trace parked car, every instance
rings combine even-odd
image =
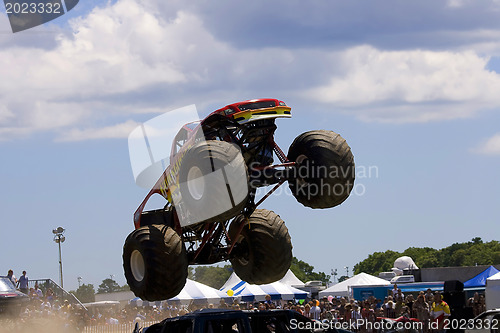
[[[450,324],[450,329],[459,329],[464,330],[465,333],[496,333],[500,332],[500,308],[488,310],[480,314],[473,319],[467,320],[460,320]]]
[[[390,283],[395,284],[407,283],[411,283],[415,282],[415,279],[413,275],[401,275],[395,277],[390,280]]]
[[[273,332],[277,333],[286,332],[306,333],[319,332],[344,333],[350,333],[350,331],[341,329],[337,329],[331,325],[324,324],[307,318],[295,311],[289,310],[249,311],[245,311],[221,309],[205,309],[196,311],[186,315],[173,318],[166,319],[159,323],[140,329],[137,324],[134,333],[227,333],[250,333],[254,332],[263,333],[269,333]]]
[[[25,294],[21,292],[16,290],[16,289],[8,277],[0,277],[0,316],[18,316],[25,307],[29,301],[29,297]]]

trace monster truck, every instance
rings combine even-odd
[[[282,101],[274,99],[256,99],[228,105],[213,112],[203,120],[186,124],[178,131],[171,148],[170,163],[134,214],[135,229],[126,239],[123,250],[123,263],[125,276],[130,289],[140,298],[151,301],[168,299],[177,295],[185,284],[189,265],[214,263],[229,260],[235,272],[242,280],[255,284],[271,283],[282,278],[290,267],[292,256],[291,239],[283,220],[273,211],[258,208],[261,203],[287,180],[292,195],[304,206],[321,209],[337,206],[348,198],[354,183],[354,159],[349,146],[339,134],[326,130],[313,130],[299,135],[290,146],[287,155],[279,148],[274,139],[276,118],[291,118],[291,108]],[[163,209],[145,211],[145,205],[154,194],[160,194],[168,201]],[[260,200],[256,200],[257,189],[274,185]],[[279,161],[274,165],[274,154]]]

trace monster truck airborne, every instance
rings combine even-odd
[[[291,238],[282,219],[272,211],[256,208],[286,180],[294,197],[305,206],[313,208],[329,208],[341,204],[349,195],[353,187],[355,175],[354,159],[349,146],[341,136],[331,131],[319,130],[306,132],[295,138],[286,156],[274,141],[275,118],[291,118],[291,108],[281,101],[274,99],[258,99],[232,104],[215,111],[203,120],[184,125],[177,134],[171,148],[170,163],[134,214],[135,229],[126,239],[123,250],[124,272],[129,286],[136,296],[151,301],[168,299],[177,295],[185,284],[189,264],[209,264],[229,260],[235,272],[242,280],[256,284],[270,283],[281,279],[290,267],[292,256]],[[160,194],[168,201],[163,209],[144,211],[144,207],[153,194]],[[273,185],[275,186],[256,203],[257,188]],[[273,152],[279,160],[279,164],[274,164]]]

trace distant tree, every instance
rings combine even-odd
[[[104,279],[100,285],[97,291],[97,293],[109,293],[113,292],[120,291],[121,288],[116,281],[110,278],[106,278],[108,279]]]
[[[94,302],[95,300],[95,290],[93,285],[91,284],[83,284],[75,291],[71,291],[69,292],[73,294],[81,301],[79,302],[85,303]]]
[[[233,270],[231,265],[225,265],[224,267],[214,266],[199,266],[195,268],[193,275],[194,280],[217,289],[221,288],[230,276]]]
[[[472,243],[477,244],[482,244],[483,242],[481,238],[480,237],[476,237],[472,239]]]
[[[317,280],[321,281],[327,285],[330,281],[330,275],[328,275],[323,272],[314,272],[314,267],[307,263],[294,257],[293,256],[290,269],[294,273],[297,278],[303,282],[311,281],[313,280]]]
[[[130,291],[130,286],[128,284],[124,284],[124,285],[120,287],[119,291]]]
[[[471,241],[463,243],[456,243],[438,250],[427,247],[422,248],[410,247],[401,253],[389,250],[382,252],[375,252],[371,254],[364,260],[354,266],[355,274],[362,272],[376,275],[380,272],[390,270],[393,266],[395,260],[401,256],[410,256],[419,268],[460,266],[488,265],[500,264],[500,244],[497,240],[484,243],[480,237],[474,237]]]
[[[350,277],[346,276],[341,276],[338,280],[339,283],[344,281],[348,279]]]
[[[354,266],[354,274],[358,274],[363,272],[376,275],[381,272],[390,270],[393,266],[394,262],[401,254],[394,251],[388,250],[384,252],[375,252],[369,255],[368,258],[359,263]]]

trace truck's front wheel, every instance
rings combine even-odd
[[[303,133],[296,138],[289,148],[288,159],[296,163],[296,167],[291,172],[289,182],[289,188],[296,199],[305,206],[313,208],[330,208],[338,205],[347,199],[354,186],[355,170],[354,157],[345,139],[335,132],[324,130],[316,130]]]
[[[283,220],[274,212],[264,209],[256,209],[246,222],[243,216],[232,222],[229,229],[229,234],[232,240],[236,235],[243,222],[243,228],[237,239],[234,250],[236,254],[232,259],[230,259],[235,273],[243,280],[252,284],[262,284],[271,283],[283,278],[291,265],[292,255],[292,249],[291,238]]]
[[[165,225],[148,225],[135,230],[126,239],[123,250],[123,261],[124,271],[127,282],[134,294],[144,300],[152,301],[165,300],[176,296],[182,289],[186,283],[188,262],[185,248],[181,238],[172,228]]]

